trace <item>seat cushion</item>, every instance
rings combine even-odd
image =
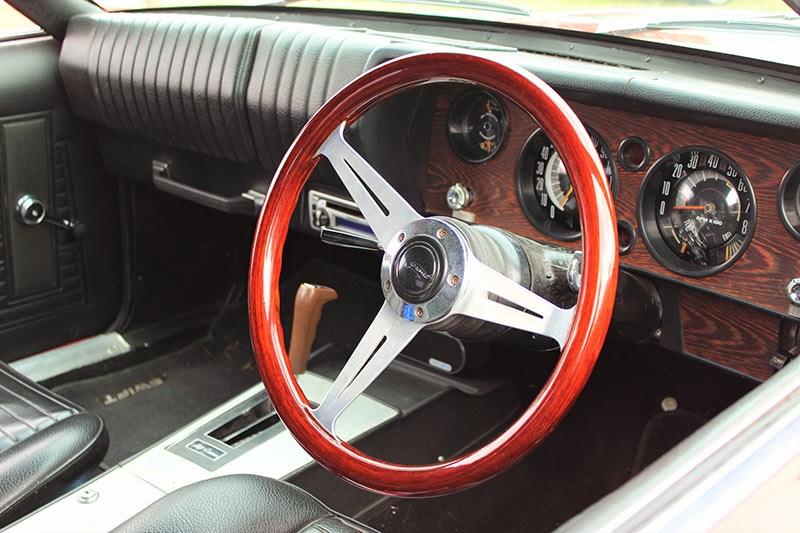
[[[82,476],[91,471],[100,463],[108,447],[108,438],[102,418],[86,413],[78,406],[24,377],[4,363],[0,363],[0,526],[7,524],[42,504],[74,483]]]
[[[290,484],[270,478],[243,474],[213,478],[187,486],[165,496],[116,528],[114,533],[173,532],[222,531],[271,533],[320,532],[334,533],[373,532],[374,530],[329,509],[308,493]]]
[[[4,363],[0,363],[0,451],[4,450],[59,421],[81,412],[80,408],[23,376]]]

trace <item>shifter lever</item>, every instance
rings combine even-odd
[[[325,304],[338,298],[338,293],[334,289],[324,286],[304,283],[299,286],[296,294],[291,338],[289,352],[289,358],[294,374],[301,374],[305,372],[318,325],[321,318],[322,310]]]
[[[88,234],[88,226],[86,223],[76,220],[63,219],[48,212],[44,204],[33,195],[27,194],[19,198],[17,202],[16,209],[17,218],[20,223],[29,226],[34,226],[39,225],[44,222],[59,228],[69,231],[74,239],[80,240],[84,239]]]

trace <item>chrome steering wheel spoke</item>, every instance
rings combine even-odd
[[[452,314],[460,314],[544,336],[552,338],[563,348],[575,313],[575,308],[563,309],[481,262],[471,254],[467,262],[466,277],[464,286],[452,310]]]
[[[404,319],[394,312],[385,301],[378,313],[320,404],[313,412],[317,419],[324,428],[335,436],[334,427],[337,418],[386,368],[408,344],[424,326],[424,324]]]
[[[425,325],[446,321],[450,316],[458,314],[553,338],[563,348],[574,314],[574,309],[562,309],[479,261],[457,228],[443,220],[421,217],[390,184],[344,139],[344,122],[325,141],[318,153],[328,159],[369,224],[385,252],[385,267],[382,272],[384,291],[387,299],[320,404],[312,412],[322,426],[333,435],[336,420],[357,397],[370,386]],[[463,284],[456,281],[463,276]]]
[[[413,221],[422,218],[406,201],[344,138],[345,123],[342,123],[328,138],[317,153],[325,156],[331,164],[366,219],[381,245],[385,248],[391,239],[400,229]]]

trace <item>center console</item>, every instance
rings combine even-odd
[[[12,526],[9,532],[46,531],[107,532],[167,493],[200,480],[222,475],[248,473],[275,478],[284,478],[312,463],[313,459],[298,445],[272,409],[262,385],[254,386],[141,453],[118,465]],[[350,441],[378,428],[399,415],[399,409],[366,395],[361,395],[337,422],[337,433],[343,440]],[[296,377],[310,402],[319,404],[330,386],[331,379],[309,372]]]

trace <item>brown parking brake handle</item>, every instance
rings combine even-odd
[[[298,288],[295,299],[294,313],[289,351],[289,358],[294,374],[301,374],[305,372],[313,343],[324,305],[329,302],[338,299],[338,294],[334,289],[325,286],[303,283]]]

